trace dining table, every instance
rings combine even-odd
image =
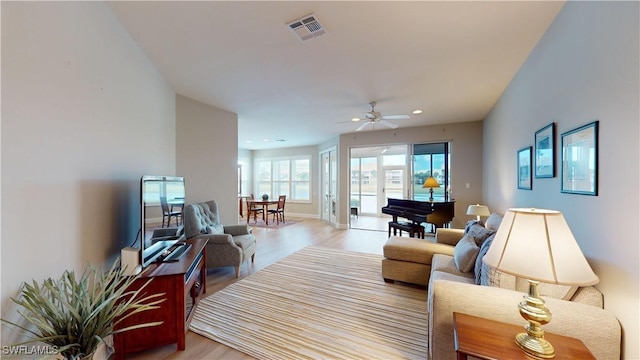
[[[247,203],[247,223],[249,223],[249,219],[250,209],[258,206],[262,206],[263,210],[263,221],[264,219],[266,225],[268,225],[268,218],[267,214],[269,206],[278,204],[278,200],[277,199],[273,200],[251,199],[246,199]]]

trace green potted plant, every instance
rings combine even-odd
[[[136,291],[128,291],[128,287],[140,276],[127,276],[117,260],[112,267],[106,272],[89,264],[79,280],[72,271],[65,271],[59,280],[47,279],[40,285],[35,280],[30,284],[24,283],[21,289],[20,296],[12,299],[18,306],[18,312],[27,324],[22,325],[3,319],[2,322],[26,332],[28,339],[12,346],[18,346],[40,342],[50,345],[52,350],[68,359],[91,359],[98,346],[108,337],[114,334],[143,327],[160,325],[162,322],[151,322],[114,330],[115,326],[124,319],[140,312],[159,308],[159,304],[165,300],[164,293],[147,295],[143,291],[152,279],[151,278]]]

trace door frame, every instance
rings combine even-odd
[[[337,197],[338,193],[337,185],[338,159],[336,145],[319,152],[319,169],[319,201],[320,207],[319,211],[320,215],[320,219],[337,226],[338,212],[338,201]],[[335,181],[333,184],[333,190],[331,181],[332,177],[335,177]],[[332,167],[332,157],[334,163]],[[326,191],[328,185],[328,195]]]

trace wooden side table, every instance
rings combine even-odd
[[[458,360],[466,360],[469,355],[483,360],[502,359],[516,360],[521,359],[530,360],[534,358],[528,356],[515,343],[516,334],[525,331],[524,326],[519,326],[454,312],[453,314],[454,342]],[[571,359],[596,359],[581,340],[545,332],[545,337],[554,347],[556,354],[554,360]]]
[[[178,350],[185,350],[186,344],[186,334],[199,301],[206,293],[206,269],[205,264],[207,239],[192,239],[185,242],[192,245],[180,260],[173,262],[154,263],[147,268],[138,280],[132,284],[130,290],[136,290],[150,278],[154,278],[144,290],[146,294],[162,293],[166,294],[166,300],[160,304],[160,308],[139,313],[125,319],[116,327],[121,328],[133,325],[155,321],[162,321],[162,325],[131,330],[114,335],[115,360],[124,360],[127,354],[156,347],[175,343]]]

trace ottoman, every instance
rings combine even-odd
[[[440,254],[453,255],[453,246],[445,244],[435,243],[431,241],[422,239],[396,236],[391,236],[383,247],[382,274],[383,279],[387,282],[398,281],[424,286],[428,285],[431,269],[431,261],[434,253]]]

